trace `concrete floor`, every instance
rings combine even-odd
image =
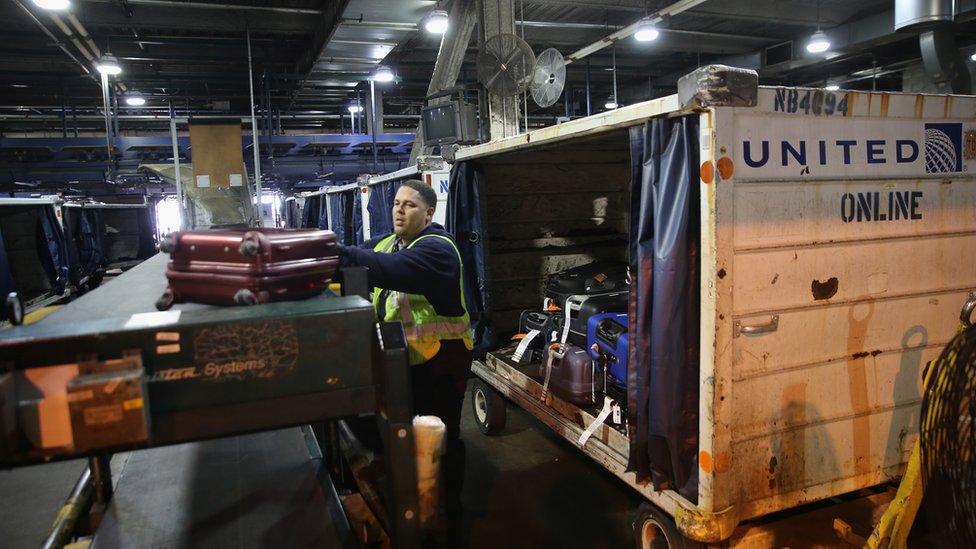
[[[469,548],[517,547],[606,548],[632,547],[634,543],[631,524],[636,509],[642,499],[628,487],[530,415],[509,404],[506,428],[500,436],[488,437],[479,432],[473,416],[469,391],[465,400],[462,421],[462,434],[467,450],[465,482],[462,498],[466,511],[465,528],[469,536]]]

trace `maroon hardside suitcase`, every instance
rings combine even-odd
[[[333,231],[310,229],[247,229],[243,230],[197,231],[175,232],[163,239],[159,248],[171,256],[166,273],[170,285],[155,305],[161,310],[168,309],[173,303],[192,302],[219,305],[243,305],[301,299],[315,295],[325,289],[339,264],[337,239]]]

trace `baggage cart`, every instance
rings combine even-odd
[[[734,69],[713,66],[700,69],[681,82],[677,94],[460,150],[453,165],[449,224],[466,256],[467,284],[476,333],[490,331],[503,343],[514,330],[520,310],[539,307],[545,276],[597,259],[632,260],[631,343],[635,342],[634,322],[656,314],[655,305],[672,308],[637,336],[659,347],[645,350],[644,362],[682,367],[680,371],[645,368],[644,437],[631,420],[636,413],[629,393],[628,428],[600,426],[580,450],[649,500],[636,524],[639,545],[690,546],[695,543],[789,543],[770,534],[779,517],[810,509],[807,503],[857,498],[876,511],[891,498],[880,486],[901,476],[917,434],[922,369],[952,338],[960,305],[976,286],[976,97],[847,91],[743,85]],[[536,364],[520,366],[511,359],[512,346],[497,343],[473,365],[475,414],[483,431],[493,434],[504,422],[505,401],[521,407],[575,446],[599,410],[580,408],[543,393]],[[684,234],[686,247],[680,285],[654,262],[672,257]],[[653,355],[683,337],[689,354],[677,359]],[[641,458],[649,462],[650,476],[639,480],[634,472]],[[663,446],[666,455],[646,455]],[[661,413],[664,402],[676,413]]]

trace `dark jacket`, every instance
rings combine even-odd
[[[342,246],[339,251],[342,266],[362,266],[367,268],[370,285],[384,289],[425,296],[440,316],[458,316],[462,314],[460,283],[461,266],[457,253],[452,245],[440,238],[427,238],[417,241],[413,247],[401,249],[392,253],[376,253],[372,248],[387,235],[371,239],[358,247]],[[453,239],[440,224],[432,223],[418,237],[431,234],[441,235]]]

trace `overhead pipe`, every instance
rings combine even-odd
[[[92,73],[90,68],[76,57],[54,34],[50,32],[44,24],[25,6],[21,0],[12,0],[12,2],[22,9],[28,16],[65,54],[81,67],[84,73],[97,82],[97,78]]]
[[[666,19],[695,7],[705,2],[707,0],[681,0],[660,9],[652,14],[637,21],[565,57],[565,63],[568,65],[634,34],[641,24],[647,23],[658,24]]]
[[[261,11],[275,13],[302,14],[303,15],[322,15],[323,11],[314,9],[267,6],[210,3],[200,2],[187,2],[171,0],[127,0],[128,4],[135,5],[153,6],[164,7],[173,7],[183,9],[205,9],[239,11]],[[115,4],[115,0],[88,0],[94,2]]]
[[[69,12],[67,16],[68,21],[73,25],[94,55],[96,58],[100,58],[102,54],[89,33],[73,13]]]
[[[79,36],[68,27],[58,14],[51,13],[51,19],[55,24],[75,46],[84,57],[90,62],[95,62],[98,57],[88,50],[88,49]]]

